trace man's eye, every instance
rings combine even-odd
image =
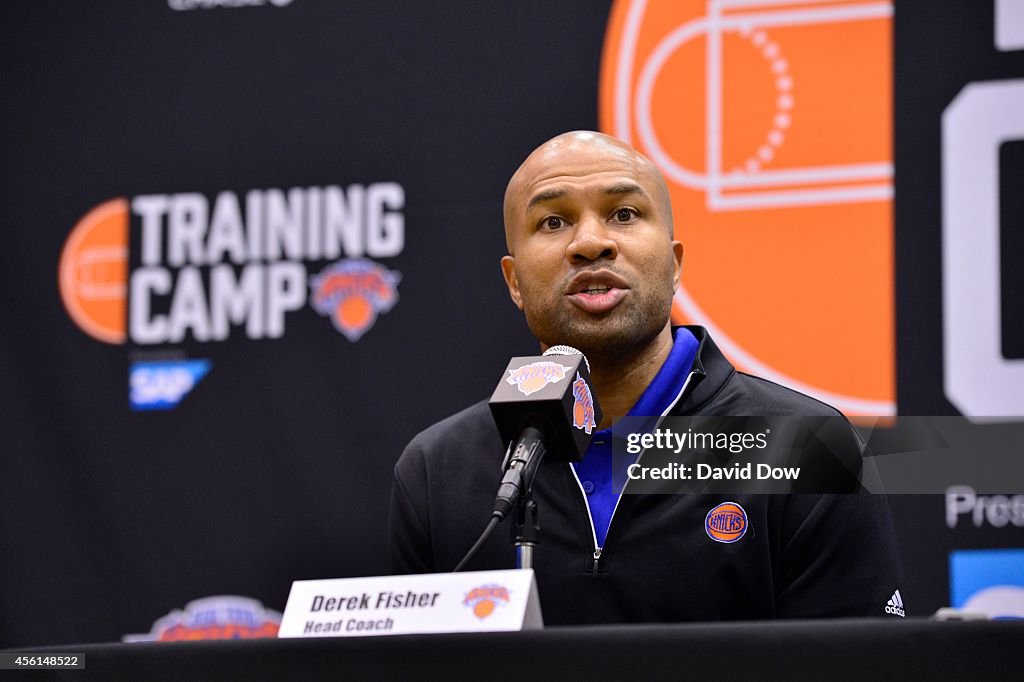
[[[620,222],[630,222],[637,216],[636,212],[632,209],[625,208],[621,208],[616,210],[615,214],[615,219]]]
[[[556,216],[550,216],[545,218],[543,222],[543,227],[550,229],[556,229],[560,228],[564,225],[564,221],[560,218]]]

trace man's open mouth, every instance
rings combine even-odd
[[[625,280],[615,273],[607,270],[583,272],[574,277],[568,288],[568,297],[577,306],[587,312],[594,313],[603,313],[611,310],[625,297],[629,289]]]

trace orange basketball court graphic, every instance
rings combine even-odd
[[[658,165],[669,184],[675,212],[676,236],[686,247],[683,282],[674,299],[674,320],[704,325],[739,368],[819,397],[850,415],[895,414],[891,117],[891,3],[841,0],[618,0],[613,8],[605,43],[601,77],[600,116],[602,130],[634,145]]]
[[[59,268],[59,287],[64,304],[70,316],[81,329],[98,340],[113,344],[123,344],[126,339],[126,312],[128,265],[129,212],[127,199],[118,198],[107,201],[93,209],[79,221],[68,236],[61,254]]]

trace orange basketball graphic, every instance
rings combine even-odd
[[[511,385],[516,386],[525,395],[529,395],[544,388],[548,383],[556,383],[564,379],[569,368],[556,363],[539,361],[509,371],[509,375],[505,380]]]
[[[488,600],[480,600],[473,607],[473,614],[482,619],[490,615],[495,610],[495,602]]]
[[[463,601],[463,606],[468,606],[476,617],[482,620],[490,616],[495,610],[498,605],[507,604],[510,600],[508,588],[495,584],[488,584],[470,590]]]
[[[891,116],[891,3],[862,0],[616,0],[604,45],[599,105],[602,130],[631,144],[658,164],[669,184],[675,213],[676,237],[686,246],[683,281],[674,301],[673,319],[708,327],[719,346],[740,368],[823,399],[850,415],[895,414]]]
[[[119,198],[105,202],[93,209],[78,222],[67,238],[60,257],[59,272],[59,286],[63,302],[73,321],[84,331],[98,340],[113,344],[125,343],[126,337],[126,317],[129,217],[127,199]]]
[[[401,279],[401,274],[366,258],[345,258],[327,266],[310,280],[312,295],[311,305],[320,315],[330,316],[336,328],[352,342],[357,342],[376,322],[379,314],[389,312],[398,301],[397,286]]]
[[[528,395],[541,389],[549,382],[546,377],[542,375],[535,375],[524,379],[520,384],[520,389]]]
[[[365,296],[358,295],[353,295],[346,298],[337,308],[336,314],[343,325],[353,328],[359,328],[367,326],[369,324],[374,313],[372,306]]]

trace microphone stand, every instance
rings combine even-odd
[[[540,529],[538,521],[538,508],[532,497],[532,487],[517,502],[515,515],[511,527],[511,540],[515,548],[517,569],[531,569],[533,564],[534,550],[538,542],[538,537]]]
[[[537,519],[537,506],[532,497],[532,488],[534,479],[546,452],[543,433],[538,425],[534,424],[524,428],[519,439],[506,455],[505,471],[495,504],[495,513],[501,517],[512,516],[511,531],[511,540],[515,548],[517,569],[532,569],[534,552],[538,539],[540,529]]]

